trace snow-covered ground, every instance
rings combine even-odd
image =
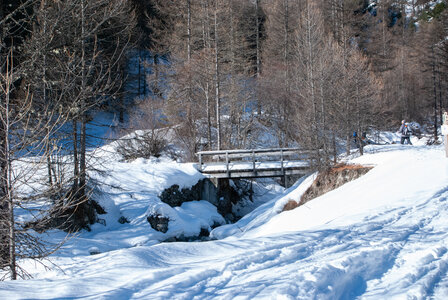
[[[314,175],[301,179],[292,187],[275,196],[269,193],[270,199],[236,223],[215,228],[211,235],[219,240],[203,242],[159,243],[162,234],[151,229],[145,218],[147,210],[159,208],[177,220],[167,233],[174,235],[187,228],[191,230],[220,219],[214,209],[202,201],[192,202],[178,209],[163,206],[156,201],[157,195],[162,189],[174,183],[184,186],[192,185],[201,177],[190,164],[181,164],[166,160],[137,160],[131,163],[125,163],[114,160],[109,161],[110,175],[100,178],[104,183],[101,188],[106,193],[100,201],[110,213],[104,216],[107,225],[95,224],[90,232],[82,232],[50,257],[55,266],[50,271],[31,261],[21,263],[34,279],[0,282],[0,299],[265,299],[448,299],[448,163],[443,146],[427,146],[413,139],[414,147],[395,144],[365,147],[365,156],[350,158],[348,162],[375,166],[366,175],[291,211],[280,213],[282,207],[290,199],[297,200],[311,183]],[[131,223],[119,224],[117,219],[124,215]],[[56,239],[61,233],[51,233],[47,238]],[[101,252],[94,255],[89,252]]]

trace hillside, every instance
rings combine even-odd
[[[108,183],[112,186],[120,181],[127,191],[109,189],[108,199],[104,199],[112,213],[105,216],[107,225],[95,224],[90,232],[82,232],[49,258],[56,265],[48,271],[41,265],[30,262],[23,265],[34,279],[0,282],[0,299],[50,299],[54,298],[87,299],[299,299],[379,299],[426,298],[443,299],[448,293],[448,225],[446,221],[448,217],[448,162],[442,146],[404,146],[392,145],[367,146],[365,156],[347,159],[347,162],[375,166],[366,175],[288,212],[278,213],[289,199],[298,199],[311,183],[314,175],[304,178],[287,190],[262,205],[235,224],[218,227],[211,234],[220,239],[206,242],[158,243],[155,234],[144,219],[145,213],[157,191],[156,185],[165,186],[175,176],[184,180],[195,180],[190,166],[162,160],[156,161],[137,160],[129,164],[115,162],[111,178],[121,175]],[[199,212],[197,207],[177,211],[185,228],[195,228],[192,218],[184,218],[189,212]],[[130,224],[119,224],[112,221],[121,214],[129,218]],[[53,232],[48,237],[56,239],[61,233]],[[95,249],[100,254],[90,255]]]

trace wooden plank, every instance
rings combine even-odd
[[[255,160],[256,168],[272,168],[281,169],[282,161],[274,160],[266,161],[268,160]],[[241,166],[244,168],[253,168],[253,161],[229,161],[228,165],[230,170],[235,170],[235,168],[239,168]],[[283,160],[284,167],[298,166],[302,167],[303,166],[309,166],[309,163],[305,160]],[[208,162],[202,164],[202,170],[208,169],[207,167],[211,168],[216,167],[220,167],[223,169],[227,169],[227,162]]]
[[[242,154],[247,153],[251,154],[253,152],[257,153],[276,152],[281,152],[281,150],[285,151],[304,152],[311,151],[309,150],[297,148],[268,148],[266,149],[245,149],[225,150],[205,151],[201,151],[197,152],[198,156],[199,154],[206,155],[225,155],[226,152],[230,154]]]
[[[244,168],[246,169],[242,169],[230,170],[222,169],[216,170],[218,169],[206,170],[206,169],[202,171],[202,173],[207,174],[216,174],[237,173],[254,172],[254,170],[255,169],[249,168]],[[282,170],[286,173],[287,171],[296,170],[307,170],[310,168],[307,166],[295,166],[293,167],[286,167]],[[257,172],[266,172],[277,171],[281,173],[283,171],[279,168],[263,168],[261,169],[259,168],[255,170]]]
[[[254,155],[251,153],[227,153],[227,156],[231,159],[252,157]],[[275,152],[255,153],[256,158],[257,157],[272,156],[279,156],[279,158],[282,154],[281,150],[280,152]],[[283,151],[283,156],[291,156],[298,155],[296,156],[305,155],[308,153],[297,152],[293,151]],[[217,160],[226,158],[226,154],[215,154],[209,156],[213,157],[211,158]],[[203,153],[199,153],[199,155],[204,155]]]
[[[309,172],[305,169],[299,169],[297,170],[284,170],[284,174],[280,171],[276,170],[266,171],[262,171],[258,170],[256,173],[249,170],[244,172],[232,172],[229,174],[225,173],[203,173],[206,175],[216,178],[224,178],[228,179],[237,178],[254,178],[275,177],[279,177],[295,175],[304,176]]]

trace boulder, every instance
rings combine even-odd
[[[163,216],[158,214],[159,215],[152,215],[147,217],[147,220],[153,229],[160,232],[165,233],[168,231],[169,218]]]

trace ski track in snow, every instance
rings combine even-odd
[[[431,221],[443,217],[436,211],[432,216],[421,211],[421,218],[413,220],[413,226],[400,226],[402,221],[407,224],[418,215],[420,204],[412,208],[397,209],[393,218],[383,219],[381,215],[369,218],[365,223],[356,225],[344,230],[329,230],[291,234],[258,240],[246,240],[237,252],[232,248],[232,257],[215,257],[216,262],[212,261],[187,263],[175,271],[175,275],[157,279],[155,283],[150,282],[140,283],[148,287],[133,295],[137,298],[206,299],[212,298],[221,299],[239,298],[243,299],[281,297],[288,299],[306,298],[313,294],[318,299],[352,299],[358,296],[364,299],[392,296],[395,288],[400,296],[404,288],[410,291],[408,295],[420,299],[432,297],[437,286],[446,276],[448,255],[446,246],[433,249],[425,248],[425,241],[434,233],[437,238],[441,232],[434,232],[434,226]],[[406,258],[417,251],[429,252],[423,259],[409,262]],[[445,209],[448,192],[444,191],[441,196],[433,198],[427,201],[443,201]],[[395,272],[396,268],[407,270],[402,274]],[[216,253],[226,253],[225,247]],[[222,242],[213,242],[220,248]],[[414,241],[422,241],[421,246]],[[404,268],[403,264],[413,264]],[[113,297],[118,295],[108,294]]]
[[[433,297],[437,285],[446,277],[448,253],[446,247],[431,249],[425,248],[425,241],[433,235],[439,239],[441,232],[436,231],[432,221],[447,217],[446,212],[442,215],[436,210],[430,216],[419,208],[426,207],[423,203],[410,208],[396,208],[392,218],[378,214],[348,228],[295,233],[253,240],[249,239],[239,241],[236,248],[225,241],[213,241],[206,251],[201,251],[201,243],[189,243],[162,245],[132,249],[132,254],[140,259],[130,258],[129,262],[141,264],[142,270],[132,274],[115,274],[113,269],[120,268],[116,265],[100,275],[115,282],[108,284],[108,280],[101,279],[102,285],[121,286],[108,291],[77,294],[83,298],[100,299],[243,299],[263,298],[306,299],[312,294],[317,299],[353,299],[360,295],[362,299],[377,299],[382,296],[390,300],[396,288],[399,296],[404,289],[409,291],[408,296],[414,295],[417,300]],[[112,261],[122,255],[121,250],[112,252],[112,258],[105,256],[91,263],[92,267],[82,262],[83,269],[75,267],[70,277],[80,278],[92,278],[93,284],[101,280],[93,275],[95,266],[101,265],[101,260]],[[447,208],[446,199],[448,192],[443,190],[440,195],[427,201],[443,201],[443,207]],[[428,254],[415,261],[406,258],[422,251]],[[414,226],[402,226],[401,223],[409,224],[411,218]],[[72,286],[76,289],[78,279]],[[67,266],[69,270],[75,266]],[[160,253],[157,248],[162,248]]]
[[[324,224],[293,232],[284,232],[264,235],[257,231],[252,237],[249,228],[244,228],[249,232],[239,237],[233,236],[218,241],[183,243],[164,243],[153,245],[135,243],[133,239],[145,238],[146,227],[131,227],[145,222],[141,214],[146,205],[141,201],[152,201],[148,196],[155,197],[154,192],[121,192],[114,195],[114,199],[132,220],[130,225],[114,227],[112,232],[117,241],[113,244],[111,233],[106,230],[80,236],[78,241],[85,241],[86,245],[78,246],[78,251],[90,243],[103,244],[103,253],[95,255],[71,255],[74,243],[67,243],[68,250],[62,249],[53,261],[59,267],[44,273],[42,267],[28,264],[27,269],[36,279],[0,282],[0,299],[247,299],[446,299],[448,294],[448,185],[442,188],[439,182],[433,184],[438,187],[429,194],[426,188],[418,189],[415,195],[388,207],[373,207],[369,211],[355,217],[353,222],[334,223],[332,219]],[[410,152],[416,167],[426,162],[432,155],[415,146]],[[372,173],[373,183],[385,173]],[[394,151],[392,146],[379,154],[388,157],[386,151]],[[439,164],[437,160],[428,162],[433,166]],[[441,182],[448,177],[448,166],[446,174],[442,177]],[[257,230],[255,222],[248,225]],[[368,191],[379,187],[366,187]],[[130,240],[126,240],[127,234],[131,234]],[[143,181],[147,182],[146,177],[142,175]]]

